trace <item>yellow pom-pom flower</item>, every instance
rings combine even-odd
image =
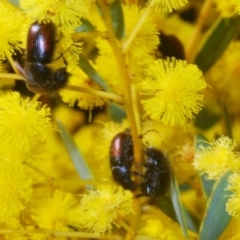
[[[228,180],[229,184],[227,188],[227,190],[231,191],[233,193],[229,198],[226,205],[226,209],[230,215],[240,217],[240,191],[239,187],[240,181],[240,172],[238,171],[237,171],[230,176]]]
[[[8,221],[12,218],[17,218],[19,215],[21,210],[25,209],[25,208],[31,197],[32,193],[32,179],[29,173],[29,169],[25,166],[19,161],[0,160],[0,197],[1,201],[0,206],[0,223]]]
[[[240,14],[240,2],[237,0],[233,0],[235,4],[235,11],[239,16]]]
[[[22,9],[25,10],[30,18],[40,20],[38,21],[46,20],[50,20],[60,26],[64,29],[74,29],[80,25],[80,18],[86,15],[88,11],[89,5],[89,0],[54,0],[50,1],[40,0],[21,0],[20,4]]]
[[[28,153],[35,147],[40,143],[44,142],[49,133],[51,129],[51,121],[49,117],[50,113],[50,109],[44,106],[42,108],[40,102],[30,102],[29,98],[23,99],[21,98],[19,93],[15,92],[12,92],[7,94],[0,97],[0,130],[1,154],[9,152],[16,153],[20,152],[21,154]]]
[[[23,27],[25,24],[25,19],[24,15],[21,11],[16,8],[15,8],[8,3],[4,1],[0,1],[0,23],[1,27],[0,44],[0,61],[5,59],[7,55],[11,55],[17,50],[21,50],[23,47],[21,40],[22,40],[22,33]]]
[[[136,51],[140,52],[140,51],[146,54],[153,53],[153,52],[157,47],[159,43],[158,32],[156,25],[153,19],[153,16],[150,15],[142,24],[131,45],[129,51]],[[123,40],[123,44],[128,38],[138,23],[141,16],[146,9],[141,10],[138,6],[134,5],[123,5],[123,10],[126,24],[125,29],[126,32],[125,37]]]
[[[142,216],[143,223],[143,227],[140,229],[139,234],[150,237],[150,238],[159,239],[168,239],[175,240],[179,239],[166,225],[163,221],[154,215],[148,214]]]
[[[229,1],[223,0],[215,0],[216,7],[218,11],[219,11],[223,18],[224,17],[231,17],[236,14],[240,14],[240,4],[239,0],[227,0]]]
[[[204,147],[202,146],[196,153],[193,163],[194,168],[200,172],[200,174],[207,174],[207,178],[210,179],[218,179],[225,171],[237,169],[239,166],[239,154],[233,151],[233,150],[236,145],[236,143],[232,140],[225,136],[222,136],[222,137],[218,139],[211,143],[212,144],[208,147]]]
[[[79,227],[81,217],[79,213],[79,206],[78,202],[72,194],[64,192],[56,189],[52,195],[44,198],[40,198],[32,203],[31,210],[31,215],[33,219],[39,227],[47,229],[64,230],[70,230],[69,226],[74,227]]]
[[[125,60],[128,70],[132,82],[138,82],[139,78],[141,78],[145,70],[152,61],[153,63],[155,51],[159,43],[158,33],[157,28],[152,16],[149,16],[146,21],[144,21],[136,35],[133,40],[126,54]],[[112,50],[108,42],[105,40],[98,38],[96,42],[100,54],[96,60],[96,68],[104,79],[115,93],[123,94],[123,87],[120,70],[115,57],[112,52]],[[138,6],[132,5],[123,5],[123,11],[125,22],[125,36],[122,41],[122,48],[125,45],[129,37],[134,30],[139,21],[139,20],[145,9],[141,10]],[[101,28],[100,24],[98,22],[96,27]]]
[[[112,223],[117,224],[117,219],[119,215],[123,216],[127,214],[134,213],[132,205],[132,200],[133,196],[131,192],[123,190],[121,187],[111,186],[105,186],[97,188],[99,190],[90,190],[88,194],[84,195],[80,203],[81,207],[80,213],[81,217],[81,223],[83,227],[88,229],[91,231],[98,233],[103,233],[112,229]]]
[[[186,0],[150,0],[148,4],[154,7],[158,10],[164,12],[172,12],[174,10],[178,9],[183,6],[187,3],[189,2]]]
[[[147,115],[149,115],[152,119],[163,122],[164,124],[172,126],[181,125],[185,125],[188,119],[193,119],[195,114],[199,112],[202,106],[201,102],[203,99],[202,91],[207,87],[206,83],[203,78],[202,72],[193,64],[187,64],[187,62],[173,58],[165,60],[156,60],[149,68],[146,74],[146,78],[141,82],[141,93],[150,96],[150,98],[146,100],[142,100],[142,103]]]

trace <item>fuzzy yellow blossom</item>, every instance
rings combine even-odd
[[[118,226],[117,218],[121,216],[121,220],[124,215],[129,214],[133,214],[134,212],[132,206],[132,200],[133,196],[131,192],[124,190],[120,187],[112,186],[99,186],[97,190],[90,190],[89,193],[84,195],[80,203],[81,207],[80,212],[81,218],[81,222],[82,226],[90,231],[98,233],[103,233],[106,231],[111,231],[112,227],[112,223]]]
[[[159,43],[158,32],[155,24],[151,15],[147,20],[144,22],[133,40],[127,53],[126,54],[125,62],[127,66],[129,75],[130,75],[132,82],[138,82],[139,78],[143,75],[145,69],[153,62],[154,58],[154,51],[156,50]],[[109,85],[113,91],[119,94],[123,94],[123,88],[121,75],[119,67],[115,57],[109,44],[106,40],[98,38],[96,41],[98,49],[100,54],[96,60],[96,68],[103,77],[104,79]],[[123,11],[125,22],[125,35],[122,41],[122,46],[123,46],[134,29],[140,18],[145,9],[141,9],[134,5],[123,5]],[[97,23],[97,28],[101,28],[101,23]]]
[[[146,54],[152,53],[157,47],[159,43],[158,32],[157,26],[152,15],[151,15],[142,23],[140,28],[132,42],[129,51],[138,51],[143,52]],[[122,40],[122,44],[124,44],[138,23],[141,16],[146,10],[145,8],[141,9],[139,6],[133,5],[128,4],[126,5],[122,5],[122,8],[125,21],[125,32],[124,37]],[[92,23],[96,25],[96,28],[100,31],[106,31],[105,27],[102,25],[102,21],[99,19],[95,19],[95,14],[92,19],[92,14],[88,21],[94,22]],[[108,50],[106,46],[101,46],[100,51],[101,56],[104,54],[113,55],[108,43]],[[98,48],[100,43],[97,42]]]
[[[193,144],[193,139],[185,139],[187,140],[183,141],[182,145],[176,146],[176,148],[173,154],[172,153],[173,166],[174,172],[179,184],[189,181],[189,182],[193,180],[195,176],[198,176],[198,174],[193,167],[192,164],[194,158],[195,150]]]
[[[236,143],[232,140],[225,136],[222,136],[222,137],[216,140],[209,145],[211,146],[205,147],[201,146],[201,148],[196,152],[195,157],[193,163],[194,168],[200,172],[200,174],[207,174],[207,178],[210,179],[218,179],[225,171],[237,169],[239,166],[239,154],[233,151],[236,145]]]
[[[156,239],[154,238],[160,239],[175,240],[179,239],[173,232],[173,231],[166,226],[166,224],[157,217],[153,215],[149,214],[147,214],[142,216],[143,223],[143,227],[140,229],[139,234],[142,235],[150,237]]]
[[[183,6],[189,1],[185,0],[150,0],[148,4],[151,6],[155,7],[158,10],[164,12],[172,12],[174,10],[178,9]]]
[[[228,185],[227,190],[232,192],[232,193],[229,198],[226,205],[226,209],[230,215],[240,217],[240,191],[239,187],[240,181],[240,172],[238,171],[234,173],[228,178],[229,185],[228,183]]]
[[[25,99],[21,98],[19,93],[15,92],[10,92],[10,93],[0,96],[0,140],[1,144],[0,148],[1,150],[0,154],[7,153],[8,152],[26,154],[33,150],[37,145],[45,141],[51,129],[51,121],[49,117],[50,113],[50,109],[44,106],[41,106],[41,103],[37,102],[32,102],[27,98]]]
[[[160,43],[158,35],[159,33],[153,18],[151,14],[144,22],[139,30],[136,35],[131,44],[129,49],[126,54],[126,59],[125,61],[128,67],[128,71],[131,77],[133,82],[137,82],[143,74],[145,69],[153,62],[154,58],[155,51]],[[123,40],[123,46],[128,39],[130,35],[134,30],[139,21],[141,16],[146,9],[145,8],[141,9],[135,5],[123,5],[123,10],[125,21],[125,32],[126,30],[125,36]]]
[[[152,16],[150,15],[144,22],[133,40],[133,41],[130,47],[129,51],[140,51],[145,53],[146,54],[153,53],[153,52],[157,47],[159,43],[158,32],[158,30]],[[140,9],[138,6],[134,5],[123,5],[123,10],[125,21],[125,32],[126,30],[125,36],[123,40],[123,45],[138,23],[141,16],[146,9]]]
[[[47,196],[44,198],[40,198],[33,202],[30,210],[32,218],[39,227],[47,229],[63,230],[67,231],[71,228],[78,228],[80,223],[79,205],[78,202],[72,194],[59,190],[55,190],[51,196]]]
[[[32,181],[31,176],[29,173],[29,169],[25,166],[19,161],[5,160],[0,160],[0,197],[1,201],[0,206],[0,223],[8,221],[12,218],[17,218],[19,215],[21,210],[25,209],[27,204],[31,198],[32,190]]]
[[[74,29],[81,24],[80,18],[85,16],[88,12],[89,4],[89,0],[54,0],[50,1],[40,0],[21,0],[20,2],[22,10],[25,10],[28,16],[33,19],[41,21],[44,20],[50,20],[58,25],[64,30],[63,33],[67,29]]]
[[[102,77],[109,87],[110,87],[111,91],[119,95],[123,95],[124,93],[124,88],[123,88],[121,75],[119,69],[119,67],[114,56],[100,55],[102,56],[98,56],[98,58],[96,60],[95,68]],[[107,61],[107,65],[106,63]]]
[[[237,0],[233,0],[235,4],[235,11],[239,16],[240,14],[240,2]]]
[[[90,93],[79,92],[77,91],[72,91],[64,89],[60,91],[60,96],[62,97],[63,101],[67,103],[71,106],[72,106],[76,103],[79,107],[86,110],[88,109],[92,109],[95,107],[99,107],[104,105],[108,100],[94,95]],[[90,89],[101,90],[101,88],[91,79],[78,67],[73,67],[71,71],[72,75],[69,79],[69,85],[73,85],[76,86]]]
[[[128,121],[124,121],[120,124],[118,124],[113,122],[109,122],[105,123],[103,128],[99,130],[96,134],[94,143],[95,142],[99,143],[95,145],[94,149],[94,153],[96,161],[99,163],[98,168],[99,174],[103,175],[104,178],[109,178],[113,175],[112,174],[110,167],[109,158],[109,153],[111,141],[112,141],[116,134],[125,130],[129,126],[127,122]]]
[[[216,7],[218,11],[219,11],[223,18],[224,17],[231,17],[235,14],[240,14],[240,2],[237,0],[227,0],[229,1],[223,0],[215,0]]]
[[[200,70],[193,64],[189,64],[185,61],[177,60],[173,58],[164,60],[156,60],[149,68],[146,74],[146,77],[140,85],[141,89],[141,93],[149,97],[149,99],[141,100],[147,116],[148,114],[152,119],[163,122],[164,124],[172,126],[177,125],[186,125],[188,119],[193,119],[195,114],[199,112],[202,106],[201,102],[203,99],[203,91],[207,85]]]
[[[115,93],[119,94],[123,94],[123,87],[121,77],[120,70],[115,57],[112,52],[111,48],[109,44],[106,40],[98,39],[96,41],[98,49],[100,54],[97,58],[95,63],[95,67],[96,69],[100,74],[109,86]]]
[[[67,176],[71,176],[71,179],[78,179],[79,176],[77,174],[74,166],[64,145],[56,132],[52,132],[48,137],[45,143],[45,148],[41,150],[43,151],[41,155],[36,155],[34,165],[50,176],[57,179],[61,179],[66,177]],[[41,159],[38,157],[42,157]],[[39,180],[39,175],[38,178]]]
[[[82,51],[82,43],[74,43],[71,37],[73,33],[73,29],[63,29],[59,31],[59,26],[57,29],[56,39],[59,39],[56,45],[56,50],[55,48],[53,59],[59,59],[58,61],[54,61],[52,65],[58,65],[58,63],[62,64],[57,67],[66,67],[64,64],[63,59],[58,57],[62,55],[68,66],[76,66],[78,63],[79,59],[79,55]],[[66,70],[69,71],[69,69]]]
[[[1,27],[0,44],[0,62],[5,59],[6,59],[6,56],[10,56],[15,53],[16,50],[20,50],[20,52],[22,47],[23,49],[23,45],[21,41],[22,39],[22,32],[23,28],[25,25],[25,18],[23,13],[18,9],[14,7],[8,3],[4,1],[0,1],[0,23]]]

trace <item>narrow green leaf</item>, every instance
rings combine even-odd
[[[80,54],[79,59],[79,66],[83,71],[85,73],[101,87],[106,91],[110,91],[110,87],[108,85],[99,74],[92,66],[84,57],[82,54]]]
[[[212,190],[216,181],[214,180],[210,180],[206,179],[206,175],[201,175],[201,177],[200,177],[203,190],[203,192],[205,196],[206,200],[207,199],[211,196]]]
[[[236,17],[232,18],[224,18],[220,19],[220,20],[210,36],[209,36],[204,45],[196,57],[195,61],[194,62],[203,72],[204,73],[215,63],[224,51],[230,42],[236,35],[237,32],[239,28],[240,19],[240,15]]]
[[[233,135],[232,130],[230,119],[227,108],[224,102],[222,100],[222,108],[224,119],[226,129],[228,137],[232,139],[233,139]]]
[[[202,134],[198,133],[197,133],[194,140],[195,144],[195,150],[198,150],[202,148],[200,147],[202,147],[206,148],[210,146],[210,143],[208,141]]]
[[[113,120],[115,122],[121,123],[123,119],[127,118],[126,112],[125,112],[124,108],[117,104],[113,102],[109,102],[111,103],[108,103],[107,108],[108,115],[110,116],[111,120]]]
[[[93,175],[91,171],[79,150],[75,142],[70,134],[64,126],[59,120],[56,120],[58,128],[60,131],[60,135],[63,142],[74,165],[79,175],[82,180],[92,180],[94,179]]]
[[[184,208],[181,202],[180,195],[179,187],[176,179],[173,175],[172,178],[170,190],[172,203],[174,208],[177,219],[182,229],[184,235],[186,239],[189,239],[187,225],[187,223]]]
[[[163,196],[158,200],[157,205],[163,212],[173,220],[177,222],[176,214],[175,213],[172,202],[171,201],[170,196],[166,195],[167,196]],[[198,231],[200,224],[199,220],[192,214],[191,213],[188,209],[184,207],[184,213],[186,217],[187,225],[189,230],[193,232],[197,233],[200,231]]]
[[[228,184],[228,177],[230,176],[231,172],[227,172],[222,178],[218,180],[214,186],[210,199],[209,199],[200,230],[199,239],[202,240],[218,240],[221,235],[229,223],[231,219],[231,216],[227,213],[225,209],[227,200],[229,198],[227,197],[231,195],[231,192],[226,190],[226,188]]]
[[[79,27],[74,31],[79,32],[90,32],[95,31],[95,28],[89,20],[82,18],[81,20],[81,24],[82,23],[80,27]]]
[[[113,27],[115,35],[118,39],[120,39],[124,38],[125,34],[125,28],[123,12],[121,2],[121,0],[115,0],[111,3],[109,11],[110,9],[110,11]],[[104,19],[104,15],[101,7],[99,3],[97,2],[96,1],[96,5],[99,12],[103,19]]]
[[[114,0],[110,6],[110,10],[113,26],[115,34],[118,39],[120,39],[124,38],[125,34],[124,18],[123,13],[121,2],[121,0]]]
[[[15,7],[20,8],[20,5],[19,0],[9,0],[9,2],[15,6]]]
[[[210,197],[213,187],[215,183],[215,180],[208,180],[206,179],[206,175],[201,175],[200,177],[203,190],[206,200],[207,199]],[[202,145],[205,149],[206,148],[210,146],[210,144],[206,138],[202,135],[201,134],[197,134],[195,137],[195,149],[196,151],[201,148]]]
[[[193,232],[198,233],[199,228],[200,224],[200,223],[197,217],[190,213],[192,212],[188,211],[188,209],[184,207],[184,214],[186,218],[186,221],[188,229]]]

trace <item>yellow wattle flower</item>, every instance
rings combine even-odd
[[[14,219],[19,217],[21,211],[25,209],[27,205],[31,198],[32,192],[32,179],[29,173],[29,169],[19,161],[17,161],[14,159],[9,160],[9,159],[4,160],[0,159],[0,196],[1,200],[0,209],[0,223],[6,222],[10,222]]]
[[[141,89],[140,92],[150,98],[141,101],[146,112],[152,119],[162,122],[167,125],[171,126],[182,125],[186,125],[187,121],[194,118],[194,114],[196,114],[202,109],[203,91],[207,85],[200,70],[193,64],[187,64],[187,62],[173,58],[165,60],[157,60],[147,69],[145,78],[140,85]]]
[[[196,152],[195,157],[193,163],[194,168],[200,172],[200,174],[207,174],[207,178],[210,179],[217,179],[226,171],[231,170],[235,170],[239,168],[239,153],[233,151],[236,145],[235,141],[225,136],[223,136],[211,143],[212,144],[208,147],[203,147],[203,146]]]
[[[147,3],[152,7],[154,7],[158,10],[164,12],[173,12],[171,11],[176,10],[185,5],[185,4],[189,2],[186,0],[151,0]]]

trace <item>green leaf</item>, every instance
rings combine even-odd
[[[210,146],[211,146],[207,139],[201,134],[199,133],[197,133],[194,140],[195,144],[195,150],[200,150],[202,146],[203,147],[206,148]]]
[[[173,175],[172,178],[170,190],[172,203],[174,208],[177,219],[182,229],[184,235],[186,239],[189,239],[187,226],[187,222],[185,214],[185,211],[183,206],[181,202],[180,195],[179,187],[176,179]]]
[[[19,0],[9,0],[9,2],[13,5],[18,8],[20,8],[20,5]]]
[[[186,219],[187,226],[189,230],[193,232],[198,233],[198,228],[199,230],[200,223],[197,217],[193,215],[192,215],[190,211],[188,211],[188,209],[184,207],[184,212]]]
[[[91,22],[86,19],[82,18],[81,20],[81,24],[82,23],[80,27],[79,27],[74,31],[79,32],[90,32],[95,31],[95,27],[93,26]]]
[[[236,35],[237,32],[239,28],[240,19],[240,15],[236,17],[232,18],[224,18],[220,19],[220,20],[210,36],[209,36],[204,45],[196,57],[196,58],[194,62],[203,72],[204,73],[217,61],[226,48],[230,42]]]
[[[167,195],[160,198],[159,199],[157,204],[160,209],[168,216],[173,220],[177,222],[176,214],[175,213],[172,202],[171,201],[170,196]],[[186,217],[186,220],[189,231],[190,230],[193,232],[198,233],[198,231],[200,224],[199,220],[189,211],[184,206],[184,213]]]
[[[226,188],[228,184],[228,177],[230,176],[231,172],[227,172],[224,176],[215,183],[210,199],[209,199],[200,230],[199,239],[202,240],[218,240],[221,235],[229,223],[231,219],[231,216],[227,213],[225,209],[227,200],[228,198],[231,194],[231,192],[226,190]]]
[[[78,173],[82,180],[92,180],[94,179],[93,175],[84,158],[80,152],[75,142],[70,134],[64,126],[59,120],[56,120],[58,128],[60,131],[60,135],[63,142],[74,165]]]
[[[127,118],[126,112],[125,112],[124,108],[117,104],[113,102],[109,102],[111,103],[108,103],[107,108],[108,115],[109,115],[112,121],[120,123],[122,122],[122,120]]]
[[[82,54],[80,54],[79,59],[79,66],[83,71],[85,73],[93,80],[103,89],[106,91],[110,91],[110,87],[108,85],[99,74],[92,66],[84,57]]]
[[[203,190],[203,192],[205,196],[205,197],[207,200],[210,196],[212,192],[212,190],[216,181],[214,180],[210,180],[206,179],[206,175],[201,175],[200,177]]]
[[[114,0],[110,6],[110,10],[113,26],[115,34],[118,39],[120,39],[124,38],[125,34],[124,18],[123,13],[121,2],[120,0]]]
[[[213,187],[215,183],[215,180],[208,180],[206,179],[206,175],[201,175],[200,177],[203,190],[206,199],[208,199],[210,197]],[[202,148],[201,147],[201,146],[205,148],[209,147],[210,145],[210,144],[206,138],[202,135],[201,134],[197,134],[195,137],[195,149],[196,151]]]

